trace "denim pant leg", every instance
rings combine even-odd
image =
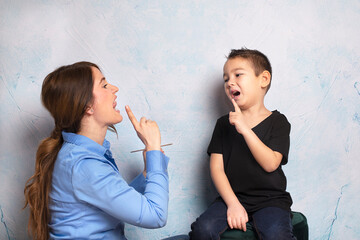
[[[293,234],[293,228],[292,226],[290,212],[280,208],[276,207],[266,207],[255,212],[252,216],[253,225],[257,232],[259,239],[264,240],[294,240],[297,238]]]
[[[189,236],[187,235],[179,235],[171,237],[164,239],[161,240],[189,240]]]
[[[227,208],[226,204],[222,201],[217,201],[212,203],[206,211],[197,218],[195,222],[191,226],[191,230],[192,230],[189,234],[191,240],[219,240],[222,233],[228,228],[227,219]]]

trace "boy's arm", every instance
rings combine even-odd
[[[227,221],[231,229],[235,228],[240,230],[246,231],[246,224],[248,221],[248,216],[246,211],[237,198],[232,189],[229,182],[224,170],[223,161],[223,154],[212,153],[210,159],[210,170],[212,179],[217,190],[220,195],[225,202],[227,206]]]
[[[234,106],[236,112],[229,112],[229,120],[230,124],[235,125],[237,131],[242,134],[251,152],[255,159],[264,170],[268,172],[272,172],[276,170],[279,166],[282,160],[283,155],[276,151],[274,151],[264,144],[246,123],[243,116],[241,110],[232,98],[232,102]]]
[[[251,152],[255,159],[263,169],[267,172],[272,172],[276,170],[280,165],[282,160],[283,155],[280,153],[276,151],[274,151],[264,144],[258,137],[250,128],[249,130],[243,133],[243,136]]]

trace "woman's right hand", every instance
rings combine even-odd
[[[156,150],[160,150],[161,138],[160,131],[158,126],[156,122],[145,118],[146,117],[142,117],[139,123],[136,118],[132,112],[129,106],[125,106],[126,111],[129,118],[137,134],[140,139],[144,144],[145,145],[146,151]]]

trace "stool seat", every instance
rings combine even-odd
[[[292,211],[293,218],[292,216],[293,233],[297,239],[298,240],[308,240],[308,226],[306,217],[301,213]],[[247,231],[245,232],[241,230],[235,229],[229,229],[224,232],[221,236],[221,240],[256,240],[257,238],[255,233],[255,229],[248,223],[247,222],[246,227]]]

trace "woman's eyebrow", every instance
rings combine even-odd
[[[103,79],[102,77],[99,83],[99,86],[103,81],[107,81],[106,80],[104,76]]]

